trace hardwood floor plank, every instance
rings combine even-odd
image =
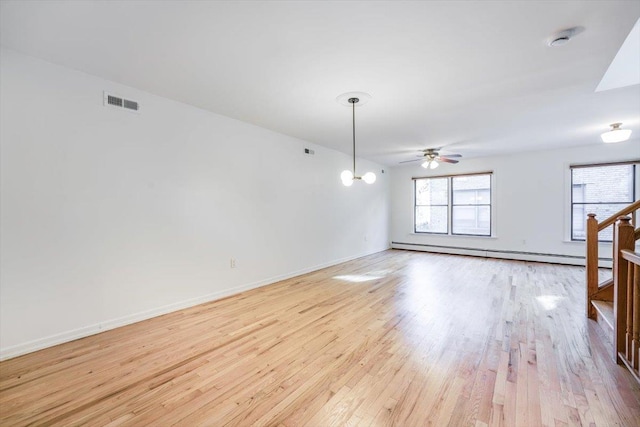
[[[75,341],[0,363],[0,426],[59,425],[133,426],[146,425],[287,426],[425,426],[640,426],[640,389],[629,373],[612,361],[610,350],[596,324],[583,316],[584,268],[533,263],[389,250],[246,292]]]

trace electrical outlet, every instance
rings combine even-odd
[[[236,268],[236,260],[235,258],[231,258],[230,261],[230,267],[232,268]]]

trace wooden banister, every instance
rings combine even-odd
[[[627,250],[621,250],[621,258],[628,262],[628,295],[632,297],[627,300],[627,346],[625,355],[628,367],[640,375],[640,253]]]
[[[598,280],[598,265],[599,261],[598,250],[598,233],[613,224],[620,218],[626,215],[631,215],[631,219],[632,229],[636,226],[637,212],[640,208],[640,200],[637,200],[603,221],[597,222],[595,214],[591,213],[587,215],[586,228],[586,293],[586,313],[588,318],[596,319],[596,312],[591,302],[601,289]],[[640,228],[633,230],[632,234],[634,242],[640,239]],[[614,258],[616,251],[614,242]]]
[[[632,354],[633,320],[633,313],[634,291],[633,286],[629,286],[629,262],[625,256],[628,256],[626,252],[632,251],[635,245],[634,234],[634,229],[630,222],[632,218],[626,217],[620,217],[614,230],[614,256],[613,267],[614,289],[614,347],[617,361],[623,361],[620,355],[624,355],[627,360],[630,360]]]
[[[636,240],[640,239],[640,228],[636,228],[640,204],[640,200],[631,204],[614,215],[599,223],[596,219],[595,214],[589,214],[586,223],[586,259],[587,317],[594,319],[598,316],[591,300],[613,300],[613,335],[614,357],[617,363],[625,365],[640,384],[640,253],[635,251]],[[614,223],[612,247],[613,251],[613,286],[601,287],[598,283],[598,233]]]
[[[633,309],[633,327],[631,360],[633,368],[640,373],[640,262],[631,261],[633,262],[629,264],[629,287],[633,287],[633,293],[634,297],[632,311]],[[632,269],[632,263],[633,265],[633,272]]]
[[[640,209],[640,200],[638,200],[626,207],[617,212],[608,218],[598,223],[598,231],[600,231],[607,227],[611,225],[621,216],[632,214],[637,210]]]
[[[627,249],[620,250],[619,265],[620,270],[625,269],[627,273],[626,289],[620,289],[620,292],[626,292],[626,317],[625,342],[624,349],[616,347],[618,362],[622,362],[632,373],[636,379],[640,382],[640,253]],[[616,229],[623,225],[620,222]]]
[[[622,258],[636,265],[640,265],[640,253],[636,252],[633,252],[629,250],[622,250],[621,253]]]

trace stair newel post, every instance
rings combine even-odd
[[[634,301],[633,308],[633,323],[632,350],[631,357],[632,365],[635,370],[640,370],[640,357],[639,353],[640,349],[640,266],[628,262],[629,270],[629,282],[628,286],[633,288]]]
[[[595,319],[596,314],[591,302],[592,297],[598,290],[598,222],[594,213],[589,213],[586,222],[586,291],[587,295],[586,302],[586,313],[588,318]]]
[[[618,354],[624,354],[629,361],[631,354],[631,345],[633,329],[632,309],[633,299],[633,288],[628,286],[628,261],[621,256],[621,250],[633,250],[635,244],[633,227],[630,223],[630,218],[625,216],[620,216],[614,228],[613,252],[614,307],[615,326],[614,337],[614,349],[616,353],[616,360],[618,360]]]

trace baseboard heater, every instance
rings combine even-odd
[[[401,242],[391,241],[392,248],[399,249],[406,249],[429,252],[475,256],[489,258],[495,258],[519,260],[537,261],[585,266],[585,256],[546,253],[522,251],[491,249],[438,245]],[[611,268],[612,262],[612,258],[604,258],[599,258],[599,267]]]

